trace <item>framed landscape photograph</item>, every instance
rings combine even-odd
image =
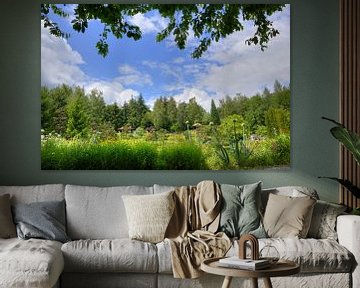
[[[45,170],[233,170],[256,169],[282,169],[290,166],[290,97],[290,4],[49,4],[41,4],[41,168]]]

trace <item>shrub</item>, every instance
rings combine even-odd
[[[160,150],[158,156],[158,161],[157,165],[158,169],[181,170],[207,169],[205,158],[200,147],[192,143],[183,143],[177,144],[174,143],[169,145],[163,146]]]

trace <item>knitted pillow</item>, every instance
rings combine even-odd
[[[155,243],[161,242],[164,238],[165,233],[169,222],[172,216],[175,205],[173,194],[174,190],[169,192],[151,195],[126,195],[122,196],[125,208],[129,229],[129,237],[132,239]]]

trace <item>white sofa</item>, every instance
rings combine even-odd
[[[207,274],[197,279],[176,279],[172,278],[171,251],[166,241],[154,244],[129,239],[127,220],[122,195],[138,195],[159,193],[167,191],[173,187],[155,185],[151,187],[136,186],[98,187],[54,184],[33,186],[0,186],[0,195],[10,194],[12,203],[25,203],[45,201],[59,201],[65,199],[66,205],[67,235],[73,240],[64,244],[54,241],[36,239],[22,240],[16,238],[0,239],[0,288],[21,287],[74,287],[79,288],[104,287],[108,288],[115,287],[162,287],[166,288],[179,287],[221,287],[222,277]],[[360,271],[357,264],[360,260],[360,216],[342,215],[337,218],[338,241],[326,239],[260,239],[260,246],[270,244],[276,247],[282,257],[296,261],[301,264],[301,273],[294,276],[273,278],[273,287],[324,287],[331,288],[360,287]],[[234,279],[232,286],[243,284],[248,287],[250,281],[242,279]],[[280,194],[291,195],[291,187],[276,189]],[[227,254],[234,256],[237,252],[237,241]],[[270,190],[263,190],[265,196]],[[261,287],[263,281],[259,281]]]

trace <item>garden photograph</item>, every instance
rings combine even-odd
[[[290,59],[290,5],[263,4],[41,4],[41,169],[46,170],[218,170],[281,169],[290,167],[291,136],[290,131],[291,118]]]

